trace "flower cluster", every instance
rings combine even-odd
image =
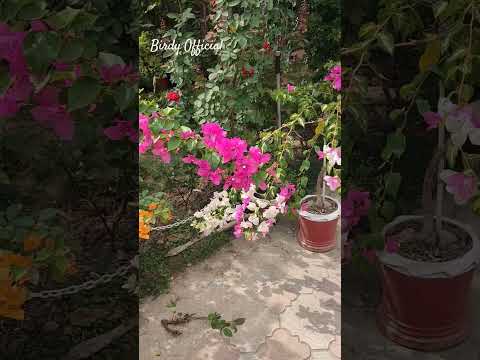
[[[327,159],[328,163],[327,169],[333,169],[337,165],[341,165],[341,147],[333,148],[327,145],[324,145],[323,150],[318,150],[317,153],[319,159],[322,160]],[[332,191],[336,191],[341,185],[341,181],[340,177],[336,176],[325,175],[324,180],[327,185]]]
[[[244,65],[241,70],[241,74],[243,78],[246,78],[253,77],[255,73],[255,69],[252,67],[249,68],[251,69],[247,69]]]
[[[238,138],[230,138],[226,137],[226,132],[216,123],[207,123],[202,126],[202,141],[206,148],[215,152],[221,160],[224,165],[231,164],[232,168],[231,174],[221,168],[212,169],[210,163],[206,160],[199,159],[192,155],[187,156],[183,158],[184,163],[193,164],[197,166],[197,175],[218,186],[224,180],[224,189],[248,190],[253,182],[253,176],[259,171],[260,167],[269,162],[271,158],[270,154],[263,154],[258,147],[249,147],[245,140]]]
[[[330,69],[329,73],[328,74],[324,79],[326,81],[330,82],[332,86],[336,91],[340,91],[342,87],[342,69],[340,65],[337,65]]]
[[[166,98],[168,101],[177,103],[180,102],[181,95],[177,92],[173,91],[168,91],[166,95]]]
[[[128,121],[124,120],[116,119],[114,125],[105,129],[104,130],[104,134],[110,139],[116,141],[124,139],[126,137],[132,142],[138,142],[138,134],[136,130],[133,126],[132,121]]]
[[[355,190],[350,190],[342,201],[341,208],[342,206],[342,232],[346,232],[350,230],[359,223],[361,218],[368,215],[369,210],[371,205],[370,195],[368,192],[364,192]]]
[[[99,71],[100,75],[104,82],[110,85],[114,84],[121,81],[125,81],[130,83],[134,83],[139,80],[139,76],[132,65],[127,65],[115,64],[111,66],[105,66],[101,67]]]
[[[437,113],[430,111],[423,114],[428,130],[438,128],[443,122],[450,135],[451,141],[457,148],[461,148],[466,142],[468,138],[473,145],[480,145],[480,114],[473,110],[477,107],[476,103],[461,106],[454,104],[447,98],[439,98]],[[458,172],[451,170],[443,170],[439,177],[446,183],[446,190],[453,195],[456,203],[460,205],[466,204],[477,194],[478,188],[478,180],[475,174],[468,169],[464,172]]]
[[[207,236],[222,229],[234,219],[234,208],[230,201],[229,195],[227,191],[223,191],[221,192],[215,192],[211,201],[206,207],[194,214],[195,219],[192,223],[192,226],[198,230],[203,234]]]
[[[440,123],[445,122],[446,129],[451,133],[451,139],[453,144],[458,147],[462,147],[468,138],[473,145],[480,145],[480,114],[473,110],[479,105],[475,103],[462,106],[454,104],[447,98],[440,98],[438,104],[438,112],[433,112],[429,111],[424,113],[424,119],[430,130],[438,127]]]
[[[264,237],[270,232],[271,227],[275,224],[278,214],[285,214],[287,210],[287,203],[295,191],[295,186],[291,184],[282,188],[273,201],[260,198],[256,193],[256,188],[253,184],[248,191],[242,191],[241,197],[243,202],[236,206],[234,216],[236,223],[234,230],[234,234],[237,238],[243,235],[249,240],[256,240],[259,234]]]

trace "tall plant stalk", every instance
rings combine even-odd
[[[317,179],[316,190],[316,205],[317,209],[322,210],[326,209],[325,208],[325,195],[326,191],[324,178],[326,174],[326,161],[324,158],[323,161],[322,168]]]

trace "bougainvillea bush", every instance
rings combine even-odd
[[[149,196],[162,191],[170,203],[161,206],[170,210],[171,219],[154,216],[160,207],[147,201],[140,216],[142,248],[156,243],[165,253],[179,248],[195,239],[227,230],[236,238],[261,239],[269,234],[281,216],[291,216],[304,196],[314,191],[323,162],[328,171],[320,182],[333,192],[340,191],[340,118],[341,112],[340,91],[341,73],[334,47],[338,47],[339,33],[332,34],[327,43],[314,41],[317,35],[309,25],[315,18],[313,11],[322,7],[322,1],[221,1],[206,2],[181,1],[174,3],[154,3],[144,12],[145,24],[140,40],[142,89],[140,96],[140,187],[149,189]],[[209,44],[224,43],[223,48],[203,52],[197,56],[181,51],[150,51],[157,39],[167,44],[174,41],[179,45],[190,39],[198,39]],[[183,242],[179,238],[186,227],[171,229],[164,227],[190,217],[188,234]],[[282,81],[277,85],[275,70],[278,53]],[[338,20],[335,11],[326,20],[324,30]],[[177,206],[183,198],[189,199],[190,207]],[[328,2],[328,9],[338,9],[333,2]],[[277,103],[281,110],[281,122],[277,113]],[[322,45],[329,49],[322,54]]]
[[[131,192],[137,182],[137,72],[135,67],[137,52],[135,29],[137,23],[132,18],[135,8],[135,2],[69,2],[71,6],[51,1],[3,1],[0,7],[0,112],[1,153],[0,180],[1,184],[0,219],[0,316],[24,320],[23,306],[32,290],[54,289],[86,279],[86,270],[109,258],[95,259],[81,254],[90,249],[93,242],[111,244],[111,248],[130,252],[136,248],[136,242],[120,240],[136,234],[136,220],[129,222],[135,229],[129,228],[125,219],[133,217],[127,213],[136,209],[137,195]],[[132,10],[122,14],[121,8]]]

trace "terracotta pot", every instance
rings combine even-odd
[[[311,213],[305,210],[300,209],[298,212],[299,220],[299,226],[297,234],[297,239],[300,245],[306,249],[315,252],[326,252],[331,250],[336,247],[337,233],[337,226],[340,215],[340,205],[338,201],[330,197],[326,196],[326,198],[336,203],[337,208],[332,214],[321,214]],[[305,197],[301,202],[300,205],[316,197],[313,195]]]
[[[422,351],[439,351],[458,345],[466,339],[469,333],[469,300],[473,275],[479,259],[479,244],[475,234],[466,226],[453,220],[444,217],[444,221],[457,226],[468,232],[472,239],[473,245],[472,249],[461,258],[441,263],[427,263],[410,260],[399,255],[380,252],[378,258],[383,291],[381,304],[377,310],[377,323],[381,332],[391,340],[403,346]],[[392,228],[405,221],[422,220],[422,216],[409,216],[400,218],[385,227],[384,235]]]

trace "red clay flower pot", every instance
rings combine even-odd
[[[380,330],[385,336],[402,346],[422,351],[439,351],[458,345],[466,339],[469,333],[469,299],[474,272],[479,260],[479,247],[478,240],[473,232],[466,226],[453,220],[445,219],[443,220],[460,227],[469,233],[473,241],[473,248],[461,258],[441,263],[424,263],[404,258],[397,254],[388,254],[384,252],[380,252],[378,257],[383,291],[381,304],[377,310],[377,323]],[[390,229],[402,222],[421,219],[421,216],[406,216],[398,219],[385,227],[384,234]]]
[[[326,196],[326,198],[336,203],[337,208],[333,213],[327,214],[323,214],[311,213],[307,210],[303,210],[302,205],[298,211],[299,222],[299,226],[297,234],[297,240],[302,247],[313,252],[326,252],[331,250],[336,247],[337,235],[337,226],[340,215],[340,205],[338,201],[330,197]],[[301,202],[301,204],[316,197],[314,195],[305,197]]]

